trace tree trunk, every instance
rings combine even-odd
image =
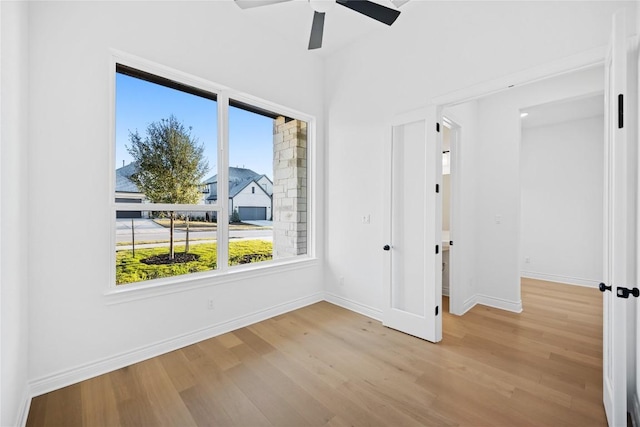
[[[174,229],[175,213],[173,212],[169,212],[170,220],[170,230],[169,255],[169,259],[172,260],[175,258],[174,249]]]
[[[132,257],[136,258],[135,257],[135,236],[134,225],[134,221],[132,217],[131,222],[132,241]]]
[[[189,215],[186,215],[186,238],[185,253],[188,253],[189,251]]]

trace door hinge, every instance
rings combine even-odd
[[[435,248],[435,253],[438,254],[439,254],[439,245],[436,245]]]
[[[439,134],[440,130],[440,125],[437,121],[436,126],[436,130]]]
[[[623,128],[624,122],[624,111],[623,107],[624,103],[624,99],[623,94],[619,94],[618,97],[618,128]]]
[[[639,289],[635,287],[631,289],[626,288],[622,287],[617,287],[617,297],[628,299],[630,295],[634,297],[639,297],[640,295],[640,289]]]
[[[438,192],[439,194],[439,188],[440,190],[439,184],[436,184],[435,189],[437,194]]]
[[[439,313],[439,306],[436,306],[435,309],[435,315],[437,316]]]

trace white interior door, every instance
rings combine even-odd
[[[385,252],[385,307],[383,315],[383,325],[434,342],[442,340],[441,307],[442,293],[441,238],[442,211],[440,193],[436,193],[436,184],[440,185],[441,169],[441,139],[435,127],[439,120],[435,106],[400,117],[392,124],[392,135],[388,153],[386,200],[385,236],[386,240],[383,248]]]
[[[627,182],[626,154],[627,146],[627,134],[624,124],[625,118],[619,116],[619,112],[624,105],[626,95],[627,69],[626,58],[627,53],[624,10],[614,15],[612,36],[605,66],[605,111],[605,141],[605,175],[605,248],[604,273],[609,289],[601,287],[603,291],[603,400],[609,426],[627,426],[626,370],[627,306],[632,300],[620,297],[620,289],[629,285],[626,274],[627,252],[626,248]]]

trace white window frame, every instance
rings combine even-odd
[[[229,88],[172,68],[120,51],[112,50],[109,66],[110,84],[110,122],[109,203],[111,214],[110,253],[110,275],[104,294],[109,304],[131,301],[176,292],[182,292],[197,288],[222,284],[307,267],[318,262],[316,255],[316,193],[315,189],[316,175],[316,122],[315,117]],[[229,212],[228,185],[219,185],[228,181],[228,157],[229,145],[228,112],[230,99],[295,119],[305,121],[307,126],[307,253],[303,255],[229,267],[228,263],[229,221],[219,221],[217,231],[217,270],[193,273],[120,285],[116,285],[116,211],[169,211],[216,212],[219,218],[228,218]],[[123,65],[202,90],[212,93],[217,95],[218,144],[217,151],[218,197],[215,203],[200,205],[183,204],[115,203],[115,175],[116,73],[116,64]]]

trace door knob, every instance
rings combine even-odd
[[[384,245],[383,250],[388,251],[390,250],[390,245]]]
[[[636,297],[636,298],[640,296],[640,290],[636,287],[629,289],[630,288],[621,287],[617,287],[617,295],[619,298],[623,298],[627,299],[630,296]]]
[[[601,292],[605,292],[607,290],[611,291],[612,287],[611,286],[607,286],[603,283],[600,283],[599,285],[599,289]]]

